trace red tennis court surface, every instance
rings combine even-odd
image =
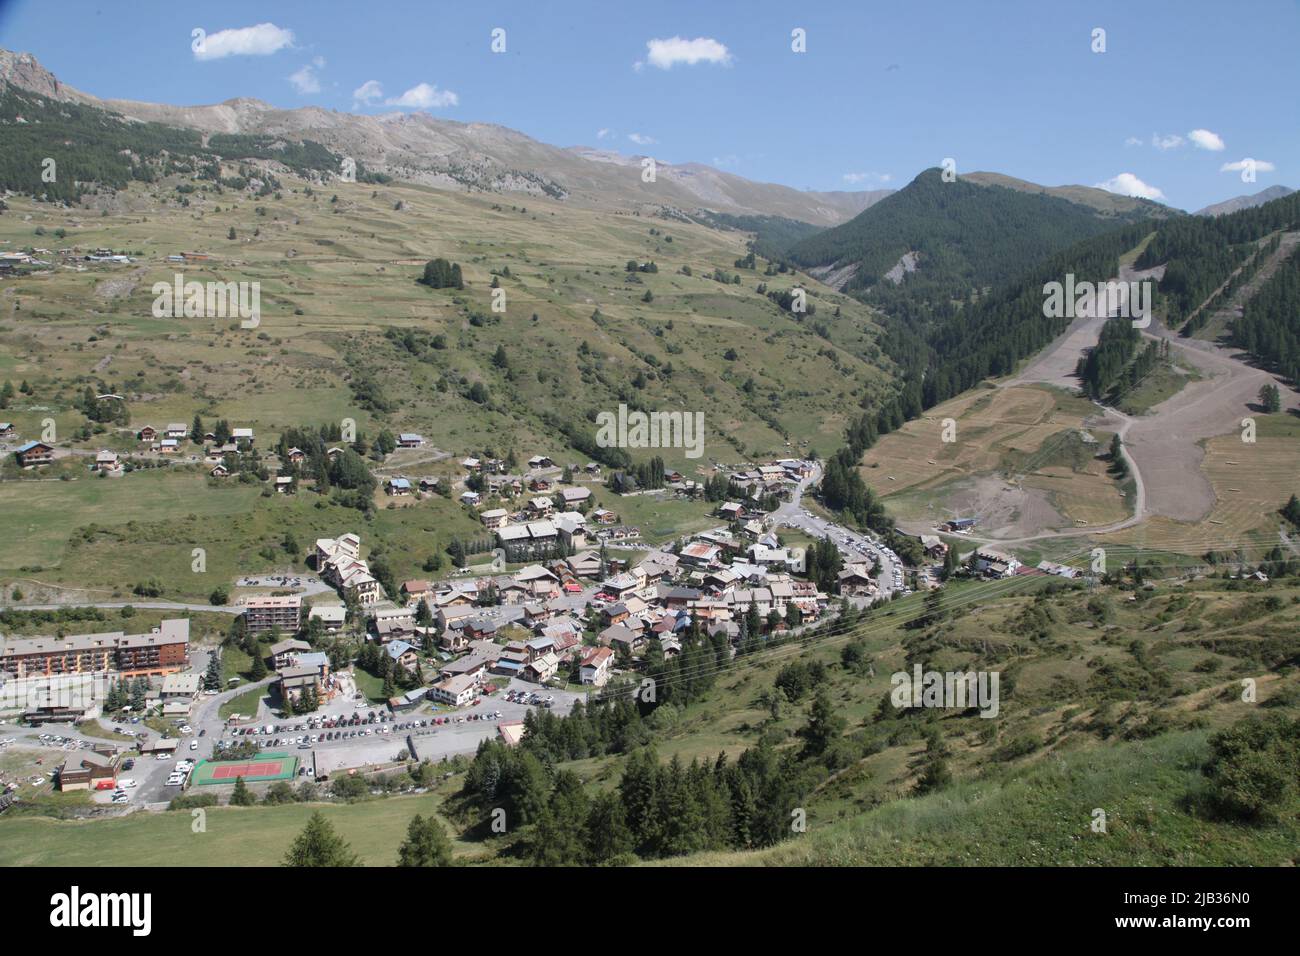
[[[297,774],[299,762],[297,757],[281,753],[276,753],[251,759],[224,761],[200,761],[191,774],[190,782],[194,785],[230,783],[240,776],[247,782],[292,779]]]
[[[225,764],[213,767],[211,775],[214,779],[231,779],[242,776],[246,779],[257,777],[274,777],[283,773],[283,761],[268,762],[263,761],[255,763],[233,764]]]

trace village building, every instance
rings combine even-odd
[[[276,629],[282,632],[295,633],[301,625],[301,595],[259,595],[243,598],[245,627],[251,633],[260,633]]]
[[[326,631],[337,632],[343,628],[346,620],[346,605],[313,605],[310,610],[308,616],[309,621],[314,620],[320,620]]]
[[[279,691],[282,700],[297,704],[309,690],[319,695],[321,691],[320,672],[318,667],[301,665],[288,667],[279,672]]]
[[[529,662],[524,668],[520,676],[524,679],[539,683],[544,683],[554,677],[558,669],[559,661],[554,653],[547,652]]]
[[[26,468],[52,463],[54,461],[53,446],[39,441],[30,441],[17,448],[14,452],[17,462],[21,467]]]
[[[394,640],[384,646],[385,652],[394,663],[399,665],[409,671],[415,671],[418,664],[418,657],[415,647],[403,640]]]
[[[119,672],[124,676],[163,676],[188,669],[189,619],[166,619],[148,633],[132,635],[117,632],[57,637],[14,638],[0,639],[0,671],[15,678],[42,677],[65,674]]]
[[[1014,576],[1018,573],[1021,564],[1016,558],[1003,552],[988,548],[981,548],[974,553],[973,565],[976,571],[992,578],[1002,578]]]
[[[101,450],[96,455],[93,470],[104,473],[114,473],[119,472],[122,468],[118,454],[110,450]]]
[[[607,647],[588,648],[579,662],[580,683],[600,687],[608,681],[612,671],[614,656],[614,651]]]
[[[586,487],[569,487],[561,490],[561,495],[565,505],[569,509],[579,506],[591,499],[592,495],[591,490]]]
[[[61,791],[96,790],[112,789],[116,784],[119,767],[119,755],[114,748],[103,745],[95,745],[92,749],[78,751],[72,755],[58,768],[57,775],[58,786]]]
[[[278,671],[295,665],[300,654],[310,652],[312,646],[305,641],[292,638],[277,642],[269,648],[272,659],[273,668]]]
[[[474,678],[467,675],[457,675],[445,679],[431,688],[430,695],[434,701],[459,707],[469,704],[479,693],[479,684]]]

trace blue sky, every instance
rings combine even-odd
[[[1300,10],[1293,0],[1226,2],[914,2],[574,2],[279,2],[205,4],[0,0],[0,46],[33,53],[64,82],[99,96],[195,105],[248,95],[285,107],[309,105],[360,113],[422,108],[445,119],[502,124],[553,144],[599,146],[670,162],[701,161],[756,179],[815,189],[901,187],[919,171],[952,156],[961,171],[992,170],[1050,185],[1105,183],[1189,209],[1277,184],[1299,187]],[[201,57],[192,51],[191,30],[202,27],[212,44]],[[492,29],[505,29],[506,53],[491,53]],[[806,30],[806,53],[791,52],[792,29]],[[1105,29],[1105,53],[1092,52],[1092,30]],[[1231,167],[1255,159],[1254,184]],[[267,25],[251,33],[220,33]]]

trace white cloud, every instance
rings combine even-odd
[[[385,100],[385,104],[390,106],[407,107],[419,109],[432,109],[456,106],[459,102],[457,94],[448,90],[440,90],[435,86],[423,82],[404,92],[401,96]]]
[[[1177,134],[1172,134],[1162,135],[1153,133],[1151,141],[1152,145],[1156,148],[1163,151],[1180,147],[1185,143],[1183,137]]]
[[[1124,145],[1127,146],[1137,146],[1142,145],[1143,141],[1140,137],[1131,137],[1126,138]]]
[[[1164,198],[1163,192],[1159,189],[1144,182],[1132,173],[1124,172],[1107,181],[1095,184],[1097,188],[1122,195],[1153,200],[1159,200]]]
[[[380,101],[383,97],[382,85],[376,80],[368,80],[352,92],[354,104],[372,105]]]
[[[714,167],[719,169],[733,167],[740,163],[740,158],[734,154],[728,154],[726,155],[713,157],[712,164]]]
[[[608,128],[601,128],[596,134],[598,140],[602,140],[610,136],[612,131]]]
[[[259,56],[272,54],[293,44],[294,33],[268,22],[249,27],[221,30],[207,35],[198,49],[194,50],[194,57],[199,60],[213,60],[235,55]]]
[[[311,64],[305,65],[288,77],[289,81],[298,93],[304,95],[320,92],[321,87],[316,70],[324,66],[324,58],[316,57]]]
[[[678,64],[694,65],[701,62],[725,65],[730,65],[732,57],[726,46],[714,39],[704,37],[688,40],[677,36],[666,39],[652,39],[647,42],[647,63],[660,69],[667,70]],[[639,60],[634,66],[639,70],[644,64]]]
[[[649,145],[653,144],[657,141],[652,137],[635,132],[628,134],[627,138],[632,142],[638,145]]]
[[[881,183],[889,183],[892,179],[892,174],[882,174],[871,172],[850,172],[842,175],[842,179],[846,183],[854,185],[870,181]]]
[[[1197,128],[1188,133],[1188,139],[1198,148],[1211,151],[1222,151],[1226,147],[1222,138],[1209,130]]]
[[[1276,168],[1274,164],[1268,161],[1246,158],[1239,161],[1224,163],[1221,167],[1220,172],[1237,172],[1252,168],[1257,172],[1273,172]]]

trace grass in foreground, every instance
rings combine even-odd
[[[1201,866],[1292,866],[1300,857],[1300,823],[1293,809],[1281,824],[1256,827],[1217,821],[1200,814],[1197,802],[1205,787],[1199,768],[1208,755],[1205,731],[1193,731],[1064,756],[997,779],[961,782],[935,794],[891,802],[843,822],[810,827],[807,834],[771,849],[749,853],[717,853],[664,862],[695,865],[892,866]],[[1106,833],[1093,832],[1092,825],[1097,809],[1106,812]]]

